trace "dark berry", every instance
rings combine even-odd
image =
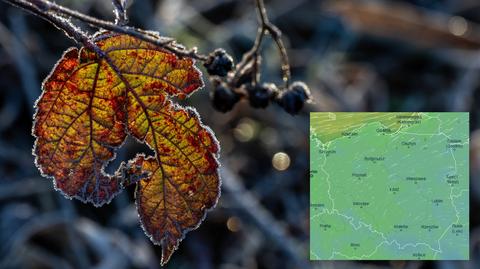
[[[293,115],[298,113],[302,109],[305,102],[310,100],[311,96],[310,95],[310,91],[308,87],[305,83],[301,82],[294,82],[288,89],[280,94],[276,100],[279,105],[287,112]]]
[[[261,85],[251,86],[247,88],[249,93],[249,101],[251,106],[255,108],[263,108],[267,107],[269,103],[272,98],[277,92],[278,90],[275,84],[269,83],[265,83]]]
[[[311,99],[311,95],[309,87],[303,82],[299,81],[295,81],[297,82],[294,82],[290,85],[289,90],[296,92],[301,96],[303,97],[304,101],[307,101]]]
[[[214,90],[211,94],[211,98],[213,107],[218,111],[222,112],[226,112],[230,111],[239,100],[239,96],[223,83],[217,83],[219,84],[214,83]]]
[[[204,66],[207,70],[208,74],[222,77],[226,76],[229,72],[233,70],[233,61],[232,57],[228,54],[226,52],[224,49],[219,48],[214,51],[210,53],[207,59],[204,64]]]

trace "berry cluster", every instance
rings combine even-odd
[[[275,103],[282,107],[285,111],[293,115],[298,113],[302,108],[305,103],[311,100],[311,95],[308,86],[302,82],[294,82],[286,88],[278,88],[274,83],[257,83],[259,77],[259,73],[257,69],[258,63],[248,65],[241,68],[235,68],[232,57],[226,53],[224,49],[215,49],[208,57],[204,65],[210,77],[213,87],[211,94],[212,105],[217,111],[226,112],[232,110],[236,103],[242,99],[247,99],[252,107],[257,108],[265,108],[271,103]]]

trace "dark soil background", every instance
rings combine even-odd
[[[219,203],[197,230],[188,233],[166,268],[222,269],[311,268],[480,268],[480,219],[478,213],[480,205],[480,134],[479,127],[480,108],[480,2],[476,0],[441,0],[371,1],[270,0],[266,2],[270,18],[283,32],[291,60],[294,80],[305,80],[312,90],[315,102],[306,106],[300,115],[293,117],[274,105],[264,109],[252,109],[246,101],[238,104],[232,112],[225,114],[214,111],[209,100],[210,85],[193,95],[186,103],[197,108],[205,124],[211,126],[222,146],[221,159],[224,184],[236,192],[223,190]],[[458,262],[450,261],[309,262],[309,241],[308,116],[310,111],[469,111],[471,116],[471,261]],[[40,85],[64,50],[75,44],[52,25],[0,1],[0,268],[159,268],[160,248],[151,244],[140,228],[134,202],[132,187],[101,208],[66,199],[52,188],[52,181],[40,176],[31,153],[33,142],[31,131],[34,100],[40,95]],[[197,46],[202,53],[222,46],[238,60],[252,45],[257,27],[253,0],[132,0],[129,10],[131,24],[176,38],[188,47]],[[58,3],[104,19],[113,20],[111,1],[106,0],[57,0]],[[268,41],[263,48],[262,81],[281,83],[279,58],[273,42]],[[110,167],[113,171],[119,162],[148,149],[130,139]],[[285,158],[273,158],[279,151],[287,154],[290,161],[288,168]],[[95,30],[83,25],[91,33]]]

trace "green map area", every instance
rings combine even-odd
[[[310,114],[310,260],[468,260],[469,254],[469,113],[333,113],[315,112]]]

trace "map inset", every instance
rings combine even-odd
[[[331,113],[315,112],[310,115],[310,260],[469,260],[469,113]]]

